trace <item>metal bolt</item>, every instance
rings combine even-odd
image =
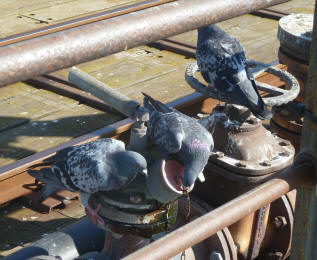
[[[218,251],[214,251],[210,254],[210,258],[208,259],[213,260],[223,260],[221,253]]]
[[[286,152],[280,152],[279,155],[283,157],[287,157],[291,155],[289,153],[285,151]]]
[[[287,221],[285,217],[286,216],[277,216],[273,219],[275,220],[273,221],[275,226],[277,227],[275,228],[282,228],[286,226],[287,225]]]
[[[245,168],[246,166],[247,165],[240,163],[242,162],[239,162],[235,164],[237,167]]]
[[[282,146],[289,146],[290,145],[290,141],[286,140],[279,142],[279,145]]]
[[[270,260],[279,260],[283,259],[283,254],[280,252],[270,252],[265,259]]]
[[[271,166],[271,163],[268,161],[264,161],[259,163],[261,164],[259,165],[266,166]]]

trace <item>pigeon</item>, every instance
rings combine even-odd
[[[213,24],[208,26],[202,27],[198,29],[198,35],[196,55],[197,63],[201,73],[206,82],[209,84],[209,87],[214,88],[240,105],[246,106],[258,118],[262,120],[271,118],[272,114],[267,108],[256,87],[255,81],[252,74],[249,69],[246,62],[245,52],[238,40],[230,36],[217,26]]]
[[[66,148],[59,151],[53,156],[40,163],[33,166],[27,171],[30,175],[46,184],[39,198],[41,201],[56,191],[66,189],[81,193],[82,203],[91,214],[90,214],[96,224],[96,217],[102,223],[104,223],[103,219],[98,215],[101,205],[99,204],[95,210],[91,209],[88,204],[88,199],[91,194],[100,191],[108,191],[122,188],[131,182],[136,176],[139,173],[146,176],[147,172],[147,163],[144,157],[137,152],[125,150],[125,145],[122,141],[110,138],[101,138],[101,139],[80,145]],[[35,170],[31,169],[40,166],[51,166]]]
[[[184,191],[185,191],[194,184],[198,176],[203,176],[202,173],[205,166],[207,164],[210,153],[213,149],[214,144],[212,136],[207,129],[202,126],[198,121],[174,109],[169,107],[146,94],[142,93],[144,96],[144,106],[149,112],[150,117],[147,123],[150,137],[162,153],[166,156],[175,156],[184,166],[184,176],[181,185]]]

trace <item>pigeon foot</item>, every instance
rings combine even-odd
[[[97,208],[95,209],[93,209],[89,206],[86,207],[90,214],[92,218],[93,222],[93,224],[97,225],[95,224],[97,224],[97,219],[100,220],[98,221],[104,225],[105,223],[101,216],[98,215],[98,211],[99,212],[101,208],[101,204],[98,204]]]

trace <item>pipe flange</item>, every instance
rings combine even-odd
[[[264,83],[256,81],[257,88],[262,91],[263,91],[275,96],[271,97],[267,97],[263,98],[266,105],[271,106],[277,106],[288,103],[293,100],[298,96],[300,89],[299,84],[296,78],[288,72],[272,66],[270,66],[264,63],[251,60],[247,60],[248,67],[254,68],[251,71],[255,78],[264,72],[272,74],[278,77],[282,80],[288,85],[289,89],[287,90],[283,89]],[[187,82],[192,88],[201,93],[224,102],[236,104],[235,100],[230,99],[227,94],[207,87],[206,85],[202,83],[195,77],[195,73],[199,70],[197,62],[189,64],[186,70],[185,74],[185,78]]]

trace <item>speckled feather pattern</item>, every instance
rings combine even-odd
[[[216,25],[211,25],[198,29],[198,38],[196,54],[197,62],[198,66],[203,77],[208,83],[210,86],[214,87],[224,95],[228,95],[239,104],[248,107],[255,115],[261,119],[267,119],[271,117],[271,113],[267,110],[261,97],[255,86],[255,83],[251,73],[248,71],[248,67],[246,61],[245,52],[242,46],[237,39],[228,35]]]
[[[88,193],[93,193],[99,191],[113,190],[122,187],[131,181],[137,173],[138,161],[140,159],[142,165],[146,170],[146,161],[142,156],[136,153],[125,151],[125,144],[121,141],[109,138],[104,138],[81,145],[67,148],[60,151],[54,156],[48,159],[51,164],[51,172],[56,176],[55,183],[52,183],[51,177],[47,178],[48,182],[54,185],[59,183],[62,189],[64,187],[70,190]],[[126,157],[128,153],[131,158]],[[137,156],[134,161],[133,156]]]

